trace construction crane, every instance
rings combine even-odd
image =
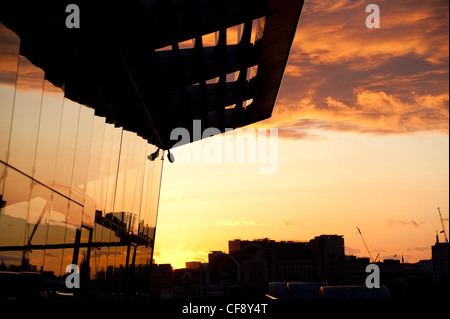
[[[440,208],[438,206],[438,212],[439,214],[442,227],[442,229],[441,233],[445,234],[444,235],[445,241],[447,243],[449,242],[448,239],[446,231],[444,222]]]
[[[358,228],[360,227],[356,227],[360,235],[366,249],[369,255],[370,261],[372,263],[378,262],[377,261],[378,259],[380,254],[378,252],[378,254],[375,259],[375,261],[372,257],[372,255],[367,245],[360,229]]]

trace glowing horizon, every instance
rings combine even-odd
[[[377,1],[381,11],[381,28],[368,30],[365,25],[365,1],[339,0],[330,5],[317,1],[306,2],[285,75],[272,118],[252,127],[279,128],[279,171],[272,175],[260,175],[255,164],[166,164],[164,170],[154,258],[157,263],[170,263],[176,268],[182,268],[187,261],[206,261],[210,250],[228,250],[228,240],[268,238],[275,240],[308,240],[322,234],[344,235],[346,254],[369,257],[355,228],[359,226],[374,252],[378,251],[382,259],[404,257],[408,263],[431,258],[431,246],[435,243],[436,230],[441,230],[437,207],[441,208],[448,232],[449,192],[449,137],[448,133],[449,107],[448,72],[448,1],[423,2],[412,0],[397,2],[383,0]]]

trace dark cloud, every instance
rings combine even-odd
[[[413,220],[409,221],[401,220],[396,220],[390,219],[388,220],[388,224],[390,227],[403,226],[413,227],[417,228],[420,227],[425,223],[420,221],[418,222]]]

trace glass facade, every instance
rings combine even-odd
[[[46,80],[44,72],[20,54],[20,38],[0,23],[0,198],[1,202],[0,223],[0,280],[6,276],[36,275],[41,284],[38,293],[42,296],[63,290],[67,264],[77,264],[80,270],[82,294],[144,294],[148,293],[163,162],[163,155],[151,162],[147,157],[158,149],[135,133],[127,131],[106,122],[104,118],[95,115],[94,109],[79,104],[64,97],[64,92]]]

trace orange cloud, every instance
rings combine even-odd
[[[326,98],[326,108],[311,104],[309,100],[304,100],[295,105],[282,106],[274,115],[274,119],[266,122],[268,126],[272,125],[281,127],[279,135],[286,138],[315,138],[319,136],[310,132],[319,130],[379,134],[412,133],[417,132],[436,132],[448,135],[448,105],[449,99],[448,94],[436,96],[427,95],[422,97],[416,93],[410,93],[411,102],[407,102],[396,96],[388,94],[382,91],[378,92],[369,90],[354,89],[354,102],[350,105],[331,97]]]
[[[243,226],[263,226],[266,224],[251,220],[245,220],[237,221],[231,220],[227,220],[225,221],[217,221],[216,226],[234,227]]]
[[[448,58],[448,33],[446,32],[448,23],[448,1],[426,1],[407,0],[401,2],[384,0],[376,1],[381,11],[381,28],[376,30],[368,30],[365,25],[367,1],[360,1],[340,0],[331,5],[327,2],[311,1],[306,3],[299,30],[294,43],[294,49],[309,55],[316,64],[325,63],[339,63],[346,61],[353,60],[357,57],[362,58],[365,66],[374,66],[393,56],[402,56],[409,53],[414,53],[434,63],[444,63]]]
[[[419,132],[434,132],[448,135],[449,109],[448,66],[448,1],[426,1],[408,0],[400,2],[381,0],[377,2],[381,10],[381,29],[367,29],[365,25],[367,1],[340,0],[331,3],[312,0],[306,3],[278,99],[272,118],[258,125],[281,128],[279,136],[287,138],[312,139],[320,138],[322,131],[333,131],[375,134],[411,134]]]

